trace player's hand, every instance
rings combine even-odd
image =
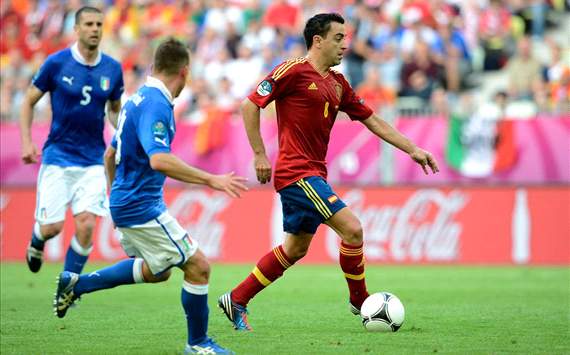
[[[272,168],[268,158],[265,154],[255,155],[254,161],[254,165],[258,181],[263,184],[271,181]]]
[[[23,142],[22,145],[22,161],[26,164],[28,164],[37,163],[38,159],[37,147],[36,146],[33,142]]]
[[[428,175],[429,173],[427,167],[429,167],[434,174],[439,172],[439,168],[435,159],[430,153],[419,148],[417,148],[410,153],[410,157],[417,163],[421,166],[425,174]]]
[[[211,180],[209,185],[214,189],[225,192],[230,196],[235,198],[240,196],[240,192],[249,190],[244,183],[248,180],[245,178],[240,176],[236,176],[233,171],[231,173],[220,175],[214,175]]]

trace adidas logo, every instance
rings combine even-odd
[[[308,90],[318,90],[318,88],[314,82],[313,82],[308,86]]]

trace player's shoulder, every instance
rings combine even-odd
[[[101,52],[101,61],[107,64],[116,67],[120,69],[121,67],[121,63],[109,55],[105,54],[106,53]]]
[[[168,112],[172,110],[172,106],[171,106],[169,101],[161,91],[161,90],[155,87],[147,85],[143,85],[136,93],[142,98],[141,102],[143,105],[145,110],[153,113],[160,112]]]
[[[309,63],[306,57],[297,57],[299,58],[294,58],[287,60],[276,66],[274,70],[272,75],[272,79],[276,81],[286,76],[295,74],[303,70],[304,68],[303,64]]]
[[[71,50],[70,48],[66,48],[61,50],[60,50],[53,53],[47,56],[45,63],[55,64],[59,64],[73,59],[72,57]]]
[[[344,84],[349,85],[348,81],[344,75],[340,71],[331,68],[329,71],[330,75],[332,75],[336,80],[342,84]]]

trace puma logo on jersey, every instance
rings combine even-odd
[[[166,138],[161,139],[157,137],[154,137],[154,140],[159,143],[160,143],[165,146],[168,147],[167,141]]]
[[[73,85],[72,82],[74,78],[73,76],[69,77],[63,76],[62,79],[62,81],[66,82],[70,85]]]
[[[314,82],[313,82],[308,86],[308,90],[318,90],[318,88]]]

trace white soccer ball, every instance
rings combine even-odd
[[[379,292],[371,295],[365,300],[361,307],[361,314],[362,322],[366,330],[373,332],[394,332],[398,330],[404,322],[405,312],[402,302],[393,294],[386,292]]]

